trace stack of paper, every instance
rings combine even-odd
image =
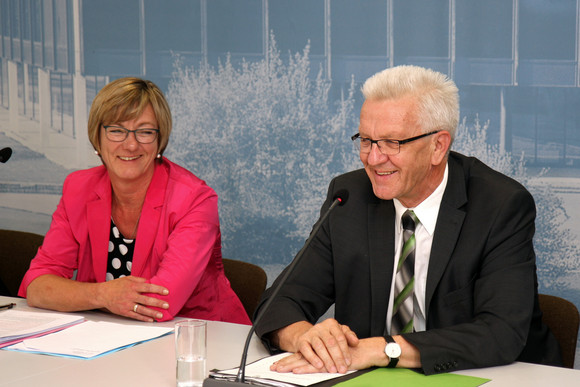
[[[25,311],[21,311],[12,309],[0,312],[0,348],[14,344],[28,338],[36,337],[61,330],[68,327],[78,324],[84,321],[84,317],[76,315],[55,313],[48,313]]]
[[[26,339],[19,343],[4,349],[84,359],[91,359],[135,345],[173,332],[173,327],[162,327],[150,325],[121,324],[117,323],[87,321],[82,324],[77,325],[53,334],[31,339]]]

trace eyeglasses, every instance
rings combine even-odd
[[[134,133],[136,139],[139,143],[146,144],[153,143],[156,139],[158,135],[159,131],[158,129],[148,128],[144,128],[132,130],[117,126],[107,126],[103,125],[107,139],[114,142],[121,142],[127,139],[129,133]]]
[[[385,155],[397,155],[400,151],[400,146],[431,135],[440,132],[440,130],[436,130],[413,137],[402,140],[383,139],[379,140],[373,140],[369,138],[361,137],[359,132],[350,137],[358,151],[363,154],[370,153],[373,143],[377,145],[380,152]]]

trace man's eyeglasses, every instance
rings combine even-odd
[[[407,143],[429,136],[436,133],[440,132],[440,130],[436,130],[413,137],[401,140],[384,139],[378,140],[373,140],[369,138],[361,137],[359,133],[354,134],[351,139],[355,145],[355,148],[361,153],[365,154],[370,153],[373,143],[377,145],[381,153],[385,155],[397,155],[400,151],[400,146]]]
[[[113,142],[121,142],[128,138],[129,133],[134,133],[136,139],[139,143],[146,144],[153,143],[156,139],[158,135],[159,131],[158,129],[148,128],[144,128],[132,130],[117,126],[107,126],[103,125],[107,139]]]

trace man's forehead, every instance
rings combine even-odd
[[[400,133],[413,131],[416,127],[414,105],[408,101],[380,100],[382,101],[370,100],[366,100],[361,109],[359,124],[359,133],[374,131]]]

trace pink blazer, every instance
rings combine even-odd
[[[152,283],[169,288],[169,296],[154,296],[166,300],[171,307],[167,310],[160,310],[163,314],[162,322],[179,316],[247,324],[251,323],[240,301],[232,289],[224,273],[221,254],[221,240],[216,193],[201,180],[185,169],[163,158],[162,162],[157,164],[142,210],[132,264],[132,275],[146,278]],[[50,228],[19,289],[19,295],[26,298],[26,290],[31,281],[43,274],[52,274],[66,278],[72,278],[76,269],[76,280],[84,282],[105,282],[111,214],[111,185],[106,167],[100,166],[91,169],[74,172],[68,176],[64,183],[62,197],[53,216]]]

